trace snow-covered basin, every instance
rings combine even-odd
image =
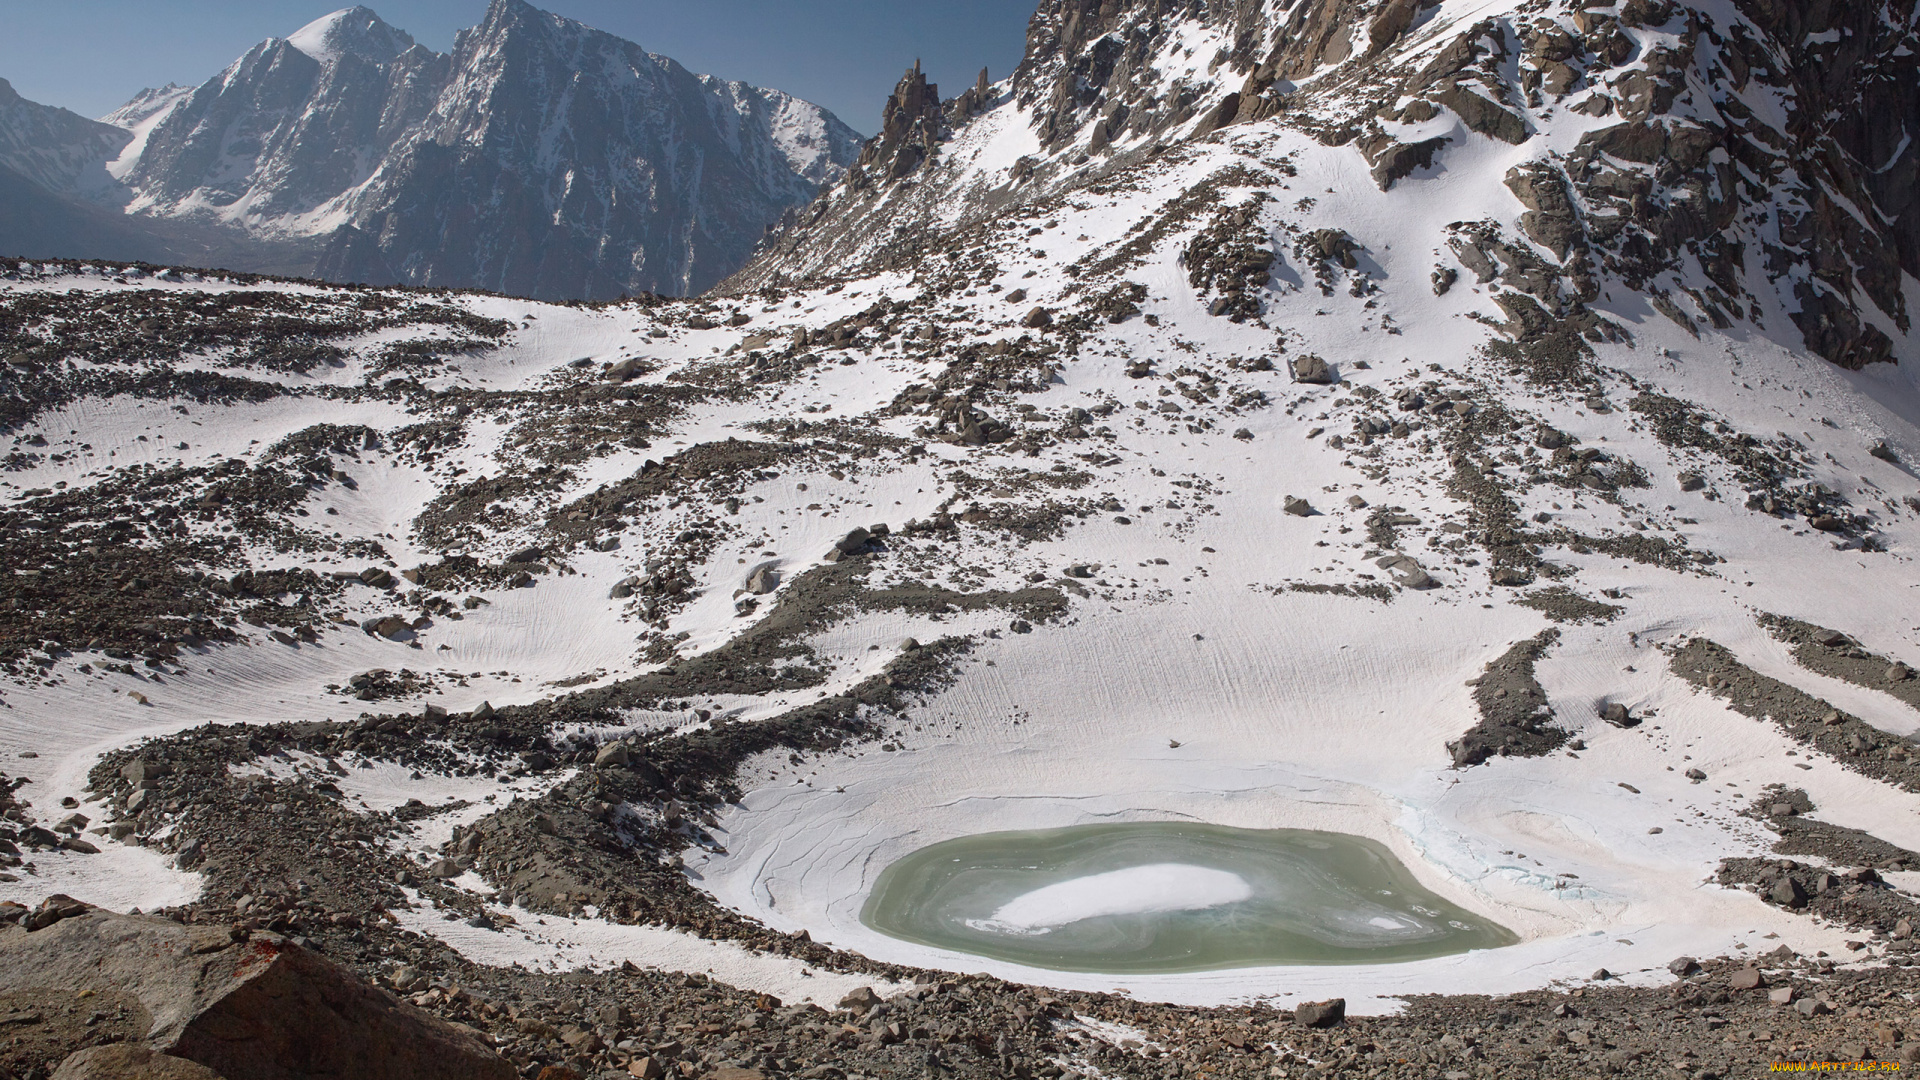
[[[1721,856],[1766,850],[1770,838],[1736,812],[1764,783],[1789,781],[1830,793],[1833,805],[1867,803],[1841,770],[1793,771],[1778,732],[1653,676],[1644,680],[1660,726],[1636,733],[1579,723],[1592,713],[1591,672],[1658,671],[1651,643],[1617,624],[1601,632],[1568,628],[1558,660],[1539,666],[1551,700],[1590,744],[1573,774],[1551,759],[1504,759],[1464,772],[1447,768],[1441,748],[1473,713],[1462,679],[1532,628],[1508,613],[1407,596],[1388,629],[1374,623],[1367,637],[1340,634],[1341,601],[1327,600],[1326,618],[1261,619],[1247,601],[1224,588],[1182,612],[1118,613],[1066,629],[1042,628],[1018,643],[984,641],[956,688],[915,713],[898,752],[868,751],[808,764],[799,776],[768,763],[757,786],[723,820],[725,852],[689,855],[694,878],[723,902],[783,929],[884,960],[1190,1004],[1345,996],[1357,1011],[1389,1010],[1399,995],[1435,992],[1515,992],[1558,980],[1586,980],[1600,967],[1631,982],[1664,982],[1672,958],[1775,948],[1840,951],[1842,934],[1710,883]],[[859,914],[881,872],[928,844],[991,832],[1147,821],[1201,822],[1241,829],[1312,829],[1360,836],[1386,846],[1432,893],[1515,932],[1513,946],[1399,963],[1277,966],[1167,974],[1068,973],[904,941],[863,925]],[[1695,739],[1713,743],[1716,786],[1693,785],[1670,766]],[[1753,631],[1730,624],[1703,628],[1746,647]]]

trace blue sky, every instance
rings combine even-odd
[[[903,3],[896,0],[530,0],[536,5],[626,38],[702,72],[787,91],[825,106],[865,134],[876,130],[881,100],[916,56],[949,97],[971,82],[983,65],[999,80],[1018,62],[1034,0],[965,0],[959,3]],[[351,3],[345,0],[0,0],[0,73],[25,97],[95,117],[109,111],[146,86],[201,83],[259,40],[288,34],[315,18]],[[457,31],[480,21],[487,0],[368,0],[366,5],[428,47],[445,52]]]

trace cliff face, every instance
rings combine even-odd
[[[1888,8],[1746,0],[1735,6],[1642,0],[1498,7],[1418,0],[1203,3],[1060,0],[1043,4],[1030,23],[1026,56],[1010,78],[934,108],[912,72],[895,93],[888,115],[913,116],[912,133],[883,134],[845,181],[784,222],[732,289],[912,262],[949,235],[1008,207],[1042,201],[1190,139],[1251,140],[1290,130],[1351,151],[1382,190],[1437,180],[1520,202],[1525,264],[1502,262],[1490,247],[1473,258],[1520,282],[1510,306],[1525,323],[1568,317],[1617,284],[1693,325],[1762,321],[1773,297],[1811,350],[1851,368],[1891,357],[1892,335],[1909,327],[1902,276],[1920,273],[1920,221],[1912,131],[1920,122],[1913,2]]]
[[[1760,202],[1761,189],[1772,188],[1785,195],[1777,213],[1777,238],[1762,238],[1766,272],[1792,275],[1801,310],[1796,320],[1815,350],[1849,366],[1889,359],[1891,343],[1857,301],[1863,295],[1903,332],[1910,327],[1901,275],[1920,276],[1920,155],[1912,136],[1920,126],[1920,59],[1914,49],[1916,6],[1911,0],[1877,9],[1861,5],[1742,0],[1739,7],[1758,33],[1708,36],[1705,44],[1731,83],[1760,85],[1772,99],[1795,104],[1781,123],[1762,113],[1743,115],[1735,108],[1706,129],[1717,134],[1730,160],[1751,170],[1760,183],[1747,182],[1749,201]],[[1811,272],[1794,274],[1796,264]]]

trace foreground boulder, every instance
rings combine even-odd
[[[138,1045],[122,1043],[84,1049],[67,1057],[52,1075],[52,1080],[226,1080],[201,1064],[181,1058],[162,1054]]]
[[[1327,1001],[1304,1003],[1296,1006],[1294,1013],[1295,1021],[1304,1026],[1314,1028],[1325,1028],[1334,1026],[1345,1019],[1345,998],[1335,998]]]
[[[363,982],[326,959],[273,934],[237,934],[226,927],[186,926],[158,918],[120,915],[67,901],[68,915],[32,931],[16,924],[0,929],[0,992],[62,991],[122,992],[136,999],[151,1017],[145,1048],[201,1065],[234,1080],[300,1080],[353,1077],[357,1080],[515,1080],[516,1070],[472,1032],[424,1013]],[[113,1060],[76,1063],[72,1076],[173,1075],[154,1071],[115,1074]]]

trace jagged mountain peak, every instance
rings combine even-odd
[[[561,47],[568,42],[576,43],[599,40],[633,49],[633,43],[574,19],[536,7],[525,0],[492,0],[479,24],[458,33],[453,51],[455,56],[476,52],[490,52],[520,44],[543,42],[552,47]]]
[[[357,5],[333,12],[308,24],[285,39],[292,47],[322,63],[336,62],[343,55],[351,55],[376,63],[388,61],[414,47],[415,43],[411,35],[385,22],[372,9]]]
[[[162,87],[143,89],[123,105],[98,119],[102,123],[124,128],[130,128],[176,103],[179,99],[192,93],[193,87],[184,87],[174,83],[169,83]]]
[[[490,0],[487,11],[480,25],[483,27],[497,25],[511,20],[544,19],[565,22],[573,21],[538,8],[526,0]]]

